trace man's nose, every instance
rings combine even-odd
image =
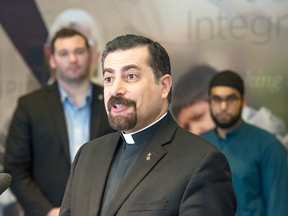
[[[115,96],[116,97],[123,96],[125,94],[126,90],[126,85],[124,81],[120,78],[116,78],[113,83],[111,89],[111,95]]]
[[[227,102],[224,100],[222,100],[220,104],[221,111],[222,110],[226,110],[227,108]]]
[[[72,54],[69,54],[69,58],[70,62],[75,62],[76,60],[76,55],[74,53],[70,53]]]

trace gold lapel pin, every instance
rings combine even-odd
[[[150,156],[153,155],[149,152],[147,155],[146,160],[150,160]]]

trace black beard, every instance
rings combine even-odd
[[[217,127],[224,129],[227,129],[232,127],[237,124],[240,119],[241,119],[242,108],[242,106],[236,116],[232,116],[230,120],[231,121],[226,122],[222,122],[218,121],[218,120],[212,113],[211,108],[210,110],[211,116]]]
[[[111,128],[115,130],[123,131],[132,129],[136,126],[137,120],[137,116],[136,103],[135,101],[120,97],[117,97],[111,96],[107,104],[109,113],[108,116],[108,120]],[[127,114],[127,116],[113,116],[111,113],[111,107],[116,104],[120,104],[128,106],[133,106],[134,109],[132,113]]]

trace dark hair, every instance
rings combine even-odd
[[[230,70],[226,70],[216,74],[212,79],[209,86],[209,96],[211,93],[211,88],[217,86],[226,86],[234,88],[239,92],[242,97],[244,94],[244,83],[242,78],[235,72]]]
[[[168,54],[164,48],[157,42],[155,42],[148,38],[141,36],[134,35],[130,34],[126,34],[118,37],[107,43],[103,52],[101,61],[102,63],[102,69],[104,72],[104,61],[108,54],[118,50],[127,50],[132,48],[148,46],[149,56],[148,60],[147,58],[147,63],[151,68],[154,72],[155,82],[158,83],[159,79],[166,74],[171,75],[171,71],[170,60]],[[168,101],[170,104],[171,100],[172,89],[171,87],[168,97]]]
[[[71,37],[77,35],[82,36],[85,41],[86,48],[89,48],[89,44],[87,38],[81,33],[73,29],[68,28],[64,28],[60,30],[59,30],[54,36],[51,41],[50,48],[52,54],[54,54],[55,50],[54,43],[55,45],[55,41],[59,38],[64,38]]]
[[[212,78],[217,72],[215,69],[207,65],[198,65],[189,70],[188,72],[182,75],[176,84],[174,88],[172,100],[172,104],[171,109],[172,109],[172,113],[177,120],[179,114],[183,108],[188,107],[192,105],[198,101],[208,101],[208,92],[209,84]]]

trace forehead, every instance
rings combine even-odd
[[[188,115],[193,117],[194,116],[199,115],[199,113],[202,113],[206,111],[207,110],[209,110],[209,103],[206,101],[200,100],[196,102],[189,106],[182,108],[181,113],[180,111],[179,115],[182,113],[186,113]]]
[[[137,47],[126,50],[117,50],[107,55],[104,62],[104,68],[115,68],[133,64],[136,65],[141,68],[141,66],[146,65],[147,65],[147,60],[149,56],[149,54],[147,46],[142,46],[144,47]]]
[[[82,36],[78,35],[74,35],[74,36],[62,38],[57,38],[54,44],[55,51],[56,50],[60,50],[69,48],[80,47],[85,47],[85,40]]]
[[[211,95],[226,96],[231,95],[235,94],[233,95],[241,96],[239,91],[236,89],[232,87],[224,86],[216,86],[211,88]]]

